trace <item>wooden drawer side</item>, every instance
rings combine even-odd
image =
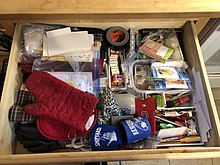
[[[0,136],[0,142],[1,140],[0,147],[0,153],[3,154],[10,154],[13,152],[12,149],[13,140],[14,136],[12,132],[13,123],[8,122],[8,113],[10,108],[15,102],[17,94],[17,91],[22,81],[22,75],[18,67],[17,68],[17,64],[19,60],[18,50],[19,50],[21,27],[17,26],[15,31],[14,38],[10,54],[10,56],[7,71],[5,80],[4,87],[2,94],[0,108],[0,131],[1,129]]]
[[[199,71],[201,78],[206,100],[212,126],[211,134],[211,138],[208,143],[205,144],[208,146],[220,146],[220,124],[216,106],[214,100],[214,99],[209,81],[202,54],[196,32],[193,22],[187,22],[182,28],[183,49],[184,55],[185,60],[192,70],[193,67],[195,67],[196,71]],[[193,84],[196,85],[198,84]]]

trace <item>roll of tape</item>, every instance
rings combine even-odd
[[[116,26],[112,27],[108,29],[106,34],[106,38],[109,44],[110,44],[115,47],[122,47],[126,45],[128,43],[129,39],[129,35],[128,31],[124,28],[119,26]]]

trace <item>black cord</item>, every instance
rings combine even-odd
[[[7,50],[0,50],[1,51],[5,51],[10,52],[12,43],[12,37],[8,35],[4,32],[0,30],[0,46],[5,49]]]
[[[0,51],[4,52],[8,52],[8,50],[4,50],[6,49],[2,50],[4,49],[0,49]]]

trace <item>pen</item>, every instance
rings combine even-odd
[[[176,126],[182,127],[184,125],[181,125],[177,123],[175,123],[166,119],[156,116],[154,117],[165,122],[172,124]]]

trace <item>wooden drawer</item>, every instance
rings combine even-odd
[[[105,161],[128,160],[160,159],[180,159],[203,158],[211,158],[220,157],[220,125],[217,110],[214,101],[203,59],[199,44],[195,30],[194,23],[190,21],[186,22],[184,21],[162,22],[158,22],[138,22],[98,23],[88,24],[84,23],[80,24],[78,23],[73,25],[80,26],[101,27],[105,28],[116,25],[127,27],[144,28],[158,28],[162,27],[167,28],[181,28],[182,48],[185,60],[190,68],[194,68],[200,72],[202,84],[212,125],[211,136],[210,140],[203,147],[187,147],[175,148],[155,149],[133,150],[102,151],[88,152],[63,152],[35,154],[15,154],[14,152],[15,144],[13,130],[13,125],[8,120],[8,111],[15,101],[17,91],[22,80],[22,74],[16,65],[19,60],[18,50],[19,51],[21,27],[19,24],[16,26],[12,48],[9,61],[9,64],[0,106],[0,164],[20,164],[53,163],[76,162],[90,162]]]

